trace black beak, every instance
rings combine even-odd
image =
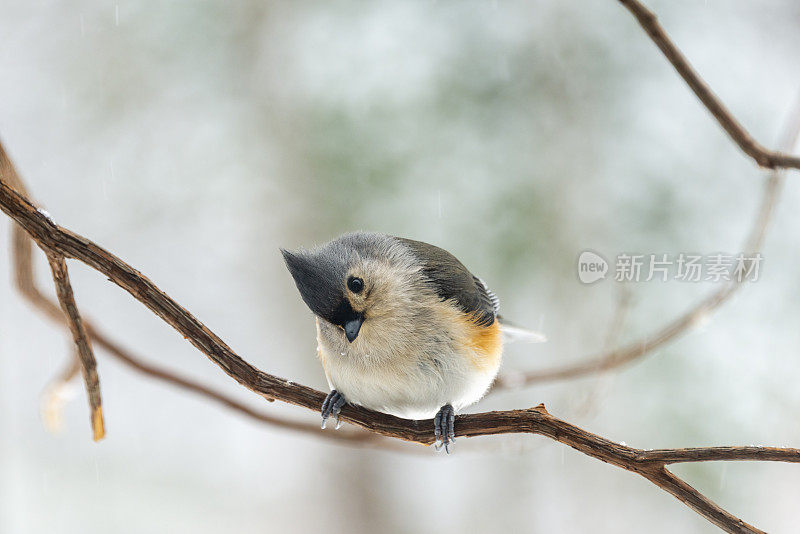
[[[315,315],[343,328],[349,342],[354,341],[358,334],[364,319],[362,314],[354,310],[345,296],[344,289],[346,270],[343,265],[329,257],[317,253],[301,252],[295,253],[281,249],[286,264],[294,280],[303,300]]]
[[[348,341],[352,343],[357,337],[364,319],[362,315],[360,314],[354,318],[345,322],[344,327],[346,337]]]
[[[295,253],[281,249],[286,264],[305,303],[318,316],[329,319],[339,305],[344,295],[342,290],[337,283],[340,277],[334,268],[317,255],[305,252]]]

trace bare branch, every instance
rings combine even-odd
[[[602,350],[608,354],[618,343],[624,328],[625,322],[632,298],[632,293],[627,285],[620,285],[616,308],[609,324]],[[578,399],[577,408],[574,412],[574,416],[582,418],[598,411],[600,407],[599,397],[608,390],[613,377],[610,369],[604,372],[598,372],[593,381],[591,387],[587,388],[586,394],[582,399]]]
[[[92,242],[57,225],[30,202],[20,179],[5,164],[8,160],[0,146],[0,208],[20,225],[48,255],[62,306],[67,316],[84,365],[87,388],[92,396],[91,378],[86,359],[92,357],[86,328],[82,325],[68,280],[65,258],[78,259],[108,277],[172,326],[225,372],[244,386],[270,400],[274,399],[316,410],[324,397],[323,393],[260,371],[235,354],[221,339],[129,265]],[[800,450],[763,447],[719,447],[646,451],[618,444],[551,416],[541,404],[537,408],[457,416],[456,436],[471,436],[522,433],[540,434],[585,454],[640,475],[671,494],[727,532],[762,532],[730,514],[665,468],[670,463],[724,460],[754,460],[800,462]],[[767,149],[754,140],[695,71],[657,22],[655,15],[636,0],[620,0],[632,13],[669,61],[723,128],[744,152],[762,166],[770,168],[800,168],[800,158]],[[618,366],[633,360],[671,340],[730,297],[740,284],[731,284],[713,294],[688,312],[643,341],[617,349],[596,360],[561,369],[529,374],[526,380],[565,378]],[[432,421],[411,421],[347,405],[342,412],[342,419],[377,434],[425,444],[433,443]],[[747,242],[759,249],[783,179],[775,174],[768,184],[764,202],[756,227]],[[20,290],[29,292],[35,302],[36,291],[32,277],[27,281],[24,274],[17,279]],[[15,251],[24,253],[30,241],[15,239]],[[225,402],[201,386],[197,392]],[[51,303],[44,297],[38,306],[52,311]],[[99,384],[97,384],[97,410],[99,414]],[[152,368],[147,374],[159,376]],[[180,384],[171,377],[167,381]]]
[[[767,447],[749,446],[745,447],[715,447],[672,449],[655,449],[644,451],[641,460],[667,464],[715,461],[770,461],[795,463],[800,462],[799,449],[791,449]]]
[[[105,432],[99,380],[95,358],[84,326],[76,305],[64,256],[48,252],[48,259],[56,288],[59,301],[66,318],[76,346],[91,410],[91,424],[93,431],[93,440],[98,441],[105,437]]]
[[[67,364],[64,369],[57,374],[46,387],[42,394],[40,408],[41,415],[45,428],[49,431],[54,433],[60,431],[62,427],[62,415],[63,405],[72,395],[71,383],[81,370],[81,366],[77,352],[77,348],[75,348],[75,354],[70,356]]]
[[[633,15],[651,39],[703,104],[737,145],[760,166],[771,169],[782,168],[800,169],[800,157],[777,151],[772,151],[759,144],[733,115],[696,71],[660,25],[655,14],[637,0],[619,0]]]
[[[227,374],[248,389],[268,399],[276,399],[316,411],[325,396],[322,392],[263,372],[241,358],[215,334],[145,277],[125,262],[87,239],[57,225],[26,199],[0,180],[0,208],[13,219],[46,251],[82,261],[128,292],[174,328]],[[700,461],[736,456],[779,461],[800,461],[800,450],[744,447],[659,450],[660,459],[650,455],[655,451],[646,451],[619,444],[588,432],[552,416],[541,405],[533,409],[492,412],[457,416],[455,428],[457,436],[473,436],[521,433],[539,434],[564,444],[582,453],[643,476],[728,532],[760,532],[720,508],[693,488],[664,469],[668,461]],[[377,434],[428,445],[434,441],[432,420],[411,421],[349,405],[342,410],[341,419]]]
[[[615,369],[633,362],[676,339],[700,323],[735,294],[743,285],[743,281],[732,280],[701,301],[691,307],[678,317],[645,337],[578,362],[546,369],[523,372],[515,372],[499,376],[494,389],[514,389],[535,383],[578,378]],[[765,183],[761,201],[751,229],[743,245],[743,252],[753,255],[761,251],[766,234],[786,179],[786,172],[780,168],[770,172]],[[797,143],[800,132],[800,94],[781,134],[780,146],[788,150],[792,149]]]
[[[353,446],[368,446],[409,452],[408,447],[399,447],[377,435],[360,430],[320,433],[318,425],[273,416],[256,410],[226,394],[166,369],[147,362],[125,349],[83,317],[83,323],[89,338],[93,343],[124,364],[142,374],[210,399],[251,419],[271,426],[297,432],[317,438]],[[22,296],[49,319],[57,323],[66,325],[66,318],[58,304],[43,294],[37,285],[33,265],[33,240],[19,225],[14,225],[12,232],[12,256],[16,286]],[[72,363],[68,368],[61,372],[47,388],[42,398],[42,413],[45,424],[51,430],[57,430],[58,403],[63,402],[64,385],[69,379]],[[0,142],[0,179],[7,179],[15,191],[24,192],[28,190]],[[78,360],[72,360],[77,367]]]
[[[318,438],[358,445],[363,444],[371,444],[376,446],[387,443],[376,435],[359,430],[336,432],[320,432],[319,424],[312,424],[273,416],[254,409],[226,394],[215,390],[207,386],[178,375],[172,372],[141,360],[87,323],[87,329],[91,337],[98,345],[106,350],[119,361],[138,372],[166,383],[210,399],[240,413],[253,420],[279,428],[295,431]]]
[[[253,420],[273,426],[314,436],[318,438],[354,444],[386,444],[373,434],[360,431],[348,431],[333,433],[320,433],[318,425],[276,417],[256,410],[226,394],[161,367],[146,362],[140,357],[127,350],[96,327],[88,320],[84,318],[83,322],[89,337],[95,345],[107,351],[111,356],[132,369],[142,374],[210,399]],[[56,304],[43,294],[36,285],[33,273],[31,240],[21,227],[16,224],[13,231],[15,274],[17,285],[23,296],[49,319],[60,324],[64,324],[64,316]],[[53,391],[48,387],[47,399]],[[60,375],[59,381],[63,381],[64,377]]]
[[[734,516],[717,505],[700,492],[662,466],[652,471],[647,471],[642,474],[645,478],[663,489],[722,529],[730,533],[753,534],[765,534],[764,532]]]
[[[731,297],[742,284],[734,282],[725,285],[705,299],[693,306],[679,317],[663,326],[655,332],[643,338],[580,362],[551,368],[514,374],[510,379],[500,376],[495,387],[508,389],[520,387],[536,383],[577,378],[606,371],[624,366],[646,355],[667,344],[700,323]]]
[[[616,345],[619,339],[622,334],[626,319],[630,306],[632,298],[632,294],[629,288],[624,286],[620,286],[614,313],[610,322],[603,346],[604,351],[608,351]]]

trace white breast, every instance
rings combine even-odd
[[[396,332],[388,338],[369,331],[367,324],[353,343],[348,343],[336,327],[318,322],[318,352],[323,364],[330,387],[337,390],[350,402],[375,410],[406,418],[421,419],[433,417],[443,405],[450,404],[457,410],[477,402],[487,391],[499,368],[499,357],[495,366],[479,368],[472,363],[480,356],[468,353],[469,349],[456,350],[459,345],[452,338],[460,333],[418,329],[404,332],[402,337]]]

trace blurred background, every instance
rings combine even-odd
[[[61,2],[0,1],[0,136],[34,195],[59,223],[96,241],[135,266],[215,331],[248,361],[268,372],[325,390],[326,382],[315,356],[314,327],[277,250],[320,243],[348,230],[369,229],[424,240],[451,250],[498,293],[507,317],[548,334],[548,344],[507,348],[504,371],[527,370],[578,361],[601,351],[623,286],[609,279],[587,287],[576,278],[576,257],[588,247],[611,259],[621,253],[738,253],[756,213],[765,176],[721,131],[618,2],[503,1],[317,2],[297,1]],[[80,388],[64,413],[64,430],[55,436],[44,429],[39,413],[40,392],[72,353],[68,335],[33,311],[13,290],[9,256],[10,222],[0,216],[0,529],[3,533],[282,532],[717,532],[711,524],[647,481],[537,436],[459,439],[453,456],[411,446],[412,454],[351,448],[255,423],[214,403],[135,374],[98,350],[108,435],[100,444],[91,442],[85,395]],[[716,445],[800,446],[800,312],[798,176],[790,177],[767,241],[759,280],[682,339],[613,374],[494,393],[471,411],[547,405],[551,413],[601,435],[642,448]],[[787,0],[654,0],[649,3],[695,66],[757,139],[772,147],[799,89],[800,4]],[[85,315],[129,348],[153,361],[215,386],[265,411],[314,423],[319,418],[307,410],[264,401],[240,387],[136,301],[96,273],[70,262],[77,299]],[[772,533],[797,531],[800,470],[794,465],[761,463],[712,463],[676,467],[678,473],[734,514]],[[620,340],[644,336],[716,288],[714,283],[649,282],[626,284],[632,299]],[[51,293],[46,264],[38,257],[40,279]]]

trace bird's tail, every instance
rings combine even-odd
[[[502,317],[498,317],[500,324],[504,340],[505,343],[514,342],[540,343],[548,341],[547,340],[546,336],[542,333],[523,328],[511,323]]]

